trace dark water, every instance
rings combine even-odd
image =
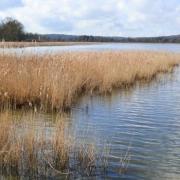
[[[83,45],[79,45],[61,46],[53,46],[35,47],[17,48],[4,49],[0,49],[0,52],[11,53],[9,52],[22,53],[51,53],[55,52],[72,51],[100,51],[111,50],[115,51],[120,50],[144,50],[159,51],[163,51],[180,52],[180,44],[162,44],[144,43],[102,43],[100,44]]]
[[[82,98],[78,104],[73,107],[72,115],[72,126],[76,131],[77,138],[88,139],[95,139],[100,148],[104,144],[110,147],[109,160],[109,167],[105,178],[130,179],[138,180],[141,179],[145,179],[149,180],[153,179],[173,179],[177,180],[180,179],[180,69],[176,69],[176,72],[172,75],[163,75],[160,79],[149,84],[139,85],[129,90],[120,91],[116,91],[110,96],[102,96],[86,97]],[[101,176],[97,178],[104,178]]]

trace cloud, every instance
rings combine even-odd
[[[106,35],[113,36],[152,36],[174,34],[179,34],[180,24],[180,20],[179,16],[180,10],[180,4],[179,0],[173,0],[169,1],[159,0],[154,1],[150,0],[97,0],[95,1],[83,0],[12,0],[0,0],[0,19],[9,16],[16,18],[24,24],[27,31],[42,33],[55,33],[78,34]]]
[[[22,1],[20,0],[1,0],[0,3],[0,10],[5,10],[6,9],[15,7],[20,6],[22,5]]]

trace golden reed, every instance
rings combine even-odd
[[[100,93],[111,93],[113,88],[122,87],[127,87],[140,80],[152,80],[158,73],[163,72],[172,71],[173,67],[179,64],[180,60],[180,56],[179,54],[155,52],[76,52],[72,53],[47,54],[39,55],[27,55],[23,54],[13,55],[0,54],[0,103],[1,107],[7,107],[15,108],[23,106],[23,105],[33,107],[37,106],[41,109],[56,109],[61,110],[70,108],[77,98],[84,93],[91,93],[95,92]]]
[[[0,48],[20,48],[29,47],[44,46],[63,46],[76,45],[80,45],[95,44],[95,43],[98,44],[98,42],[39,42],[34,41],[30,42],[0,42]]]
[[[97,153],[95,145],[93,142],[89,143],[83,143],[74,139],[72,135],[66,131],[65,121],[64,121],[63,117],[56,117],[55,123],[53,127],[49,127],[37,126],[36,115],[29,115],[27,119],[23,121],[19,119],[15,112],[8,110],[0,113],[0,179],[14,177],[26,177],[34,179],[38,178],[49,177],[58,176],[56,177],[65,176],[71,176],[78,173],[82,175],[88,176],[96,172],[98,168],[102,168],[102,170],[108,166],[104,163],[106,159],[105,152]],[[22,119],[23,113],[21,117]]]

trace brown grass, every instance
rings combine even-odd
[[[66,175],[71,176],[75,173],[76,175],[79,174],[88,176],[92,174],[98,167],[103,168],[103,156],[102,152],[98,155],[95,151],[95,146],[93,143],[89,144],[82,143],[74,140],[71,134],[68,133],[67,134],[63,117],[58,117],[55,125],[54,126],[53,130],[50,134],[45,128],[41,127],[41,130],[34,125],[34,119],[30,120],[32,122],[30,123],[20,121],[20,125],[18,120],[13,117],[13,112],[9,111],[0,113],[0,176],[13,176],[34,178],[41,177],[49,177]],[[98,164],[96,163],[98,160]]]
[[[96,44],[94,43],[98,44],[98,42],[0,42],[0,48],[21,48],[28,47],[43,46],[64,46],[77,45],[81,45]]]
[[[150,81],[159,73],[172,71],[173,67],[180,63],[180,55],[176,54],[155,52],[77,52],[75,53],[70,53],[38,55],[0,55],[0,103],[1,107],[20,107],[24,105],[31,107],[39,107],[44,110],[51,109],[55,109],[62,110],[71,107],[72,103],[74,103],[78,97],[84,93],[111,93],[113,88],[124,87],[129,87],[137,81],[142,80]]]

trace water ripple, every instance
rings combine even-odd
[[[150,85],[136,86],[129,96],[123,94],[123,91],[113,93],[112,97],[106,97],[98,96],[89,98],[85,96],[77,106],[73,108],[72,117],[72,127],[76,127],[75,130],[80,139],[82,135],[82,130],[89,130],[86,134],[86,138],[95,136],[95,139],[100,138],[99,146],[105,141],[110,143],[111,151],[109,155],[110,164],[110,168],[106,176],[111,179],[150,179],[180,179],[180,165],[180,93],[180,69],[177,69],[173,78],[168,75],[163,76],[163,83],[159,83],[155,82]],[[121,172],[119,172],[122,167],[121,159],[128,153],[130,158],[127,169]],[[84,107],[89,107],[87,112]]]

